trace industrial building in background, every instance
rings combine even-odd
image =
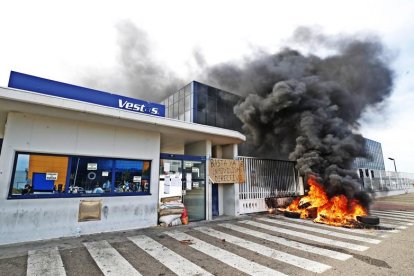
[[[364,149],[367,155],[367,157],[359,157],[355,159],[352,165],[353,167],[357,169],[362,168],[373,170],[385,170],[385,166],[382,148],[381,143],[370,139],[364,138]]]

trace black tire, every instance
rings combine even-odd
[[[300,218],[300,213],[298,212],[293,212],[285,210],[284,212],[284,216],[290,218],[296,218],[294,219]]]
[[[380,221],[379,217],[373,216],[358,216],[356,217],[359,222],[370,225],[377,225],[381,222]]]

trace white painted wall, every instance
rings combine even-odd
[[[239,205],[239,183],[234,183],[230,184],[221,184],[222,188],[223,212],[224,215],[233,216],[237,216],[240,214]],[[222,146],[222,157],[228,159],[235,159],[238,155],[238,148],[236,144],[231,144]]]
[[[158,180],[160,145],[160,134],[156,132],[151,132],[108,125],[28,114],[10,112],[8,118],[4,133],[3,147],[0,162],[0,244],[4,244],[70,236],[75,235],[78,227],[82,234],[147,227],[157,225]],[[78,209],[81,198],[20,199],[7,200],[12,174],[14,157],[16,151],[110,157],[152,160],[150,190],[152,195],[144,196],[124,196],[95,198],[103,200],[103,207],[108,206],[108,214],[99,221],[78,222]]]

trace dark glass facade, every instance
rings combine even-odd
[[[218,127],[237,131],[244,133],[242,129],[242,123],[234,113],[234,108],[239,102],[244,101],[242,97],[220,89],[195,81],[193,81],[178,91],[161,102],[166,108],[166,117],[206,125]],[[238,148],[239,156],[262,157],[257,151],[256,147],[248,143],[241,143]]]
[[[166,117],[212,126],[239,131],[241,131],[242,123],[236,116],[233,111],[234,106],[243,99],[240,96],[194,81],[185,86],[162,102],[166,107]]]
[[[364,139],[364,149],[368,156],[367,158],[356,158],[353,163],[353,168],[357,169],[362,168],[373,170],[385,170],[385,167],[383,155],[381,143],[380,143],[376,141],[365,138]]]

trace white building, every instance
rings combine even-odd
[[[239,132],[150,115],[142,113],[143,107],[127,103],[128,98],[110,94],[114,98],[119,98],[113,107],[98,104],[93,100],[64,97],[50,92],[71,88],[76,89],[81,88],[29,76],[34,81],[48,86],[51,91],[42,93],[12,88],[0,87],[0,211],[0,244],[4,244],[85,234],[149,227],[157,225],[157,210],[160,197],[166,196],[161,175],[179,173],[173,169],[181,165],[182,179],[186,178],[185,173],[187,168],[188,192],[183,196],[185,204],[187,196],[189,214],[199,219],[211,219],[211,187],[208,180],[208,169],[204,161],[212,156],[213,146],[220,157],[233,159],[237,154],[237,144],[246,140]],[[220,214],[238,215],[238,184],[231,184],[219,190]],[[80,216],[88,216],[87,209],[80,212],[81,202],[86,201],[99,204],[99,219],[80,222]],[[160,174],[160,161],[163,167]]]

